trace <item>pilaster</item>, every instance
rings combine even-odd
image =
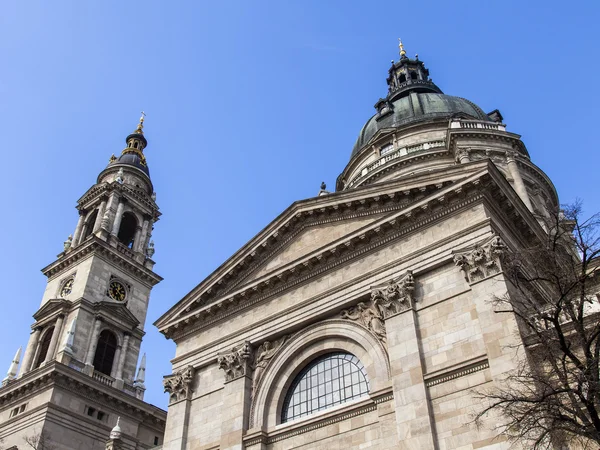
[[[385,322],[392,375],[392,381],[398,438],[398,448],[415,450],[428,449],[434,449],[434,431],[432,423],[432,415],[423,376],[422,357],[419,342],[416,313],[412,307],[397,314],[387,317]]]
[[[243,446],[243,432],[248,429],[248,422],[251,399],[252,386],[250,360],[251,352],[250,342],[245,342],[239,346],[232,349],[229,353],[223,354],[218,357],[219,368],[225,371],[225,384],[222,397],[223,401],[220,450],[241,450]]]
[[[164,439],[163,450],[184,450],[186,447],[192,394],[194,387],[194,379],[195,371],[192,366],[189,366],[163,378],[163,384],[165,392],[169,393],[169,402],[166,431]]]

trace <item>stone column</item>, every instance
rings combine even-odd
[[[118,345],[115,353],[114,360],[115,361],[117,361],[117,364],[113,364],[113,368],[112,368],[110,376],[113,378],[116,378],[116,376],[118,368],[118,362],[120,359],[121,355],[122,345]]]
[[[72,245],[71,248],[73,248],[77,246],[80,238],[85,217],[84,211],[80,210],[79,213],[79,217],[78,221],[73,237]]]
[[[136,250],[134,251],[140,252],[144,252],[146,246],[145,245],[147,238],[148,234],[148,230],[149,220],[145,217],[142,227],[141,234],[138,241],[137,239],[135,243],[136,245]]]
[[[464,164],[470,162],[469,148],[458,148],[456,151],[455,155],[455,159],[457,163]]]
[[[423,375],[422,358],[417,329],[417,318],[414,310],[410,308],[398,314],[388,317],[385,322],[392,375],[392,381],[398,437],[398,449],[434,449],[434,430],[432,424],[432,414]]]
[[[141,238],[142,231],[142,227],[141,226],[137,226],[136,229],[134,236],[134,238],[132,248],[133,251],[136,252],[138,251],[139,242]]]
[[[238,347],[234,347],[230,353],[218,356],[219,367],[225,371],[225,384],[222,396],[223,401],[222,406],[221,437],[220,450],[234,450],[242,449],[244,433],[248,428],[248,422],[252,388],[250,361],[251,352],[249,342],[245,342]]]
[[[112,235],[117,236],[120,226],[122,218],[124,207],[124,203],[123,199],[121,199],[118,205],[117,210],[112,229]]]
[[[115,377],[118,380],[122,380],[123,370],[127,354],[130,336],[129,332],[124,333],[124,338],[123,343],[120,354],[120,357],[118,361],[117,369]]]
[[[101,203],[99,208],[95,223],[94,222],[93,233],[95,233],[100,230],[102,222],[102,219],[106,210],[107,202],[105,198]]]
[[[89,372],[89,374],[93,373],[93,361],[98,342],[98,338],[100,333],[100,329],[102,324],[102,320],[98,315],[95,319],[94,326],[85,362],[86,368]]]
[[[184,450],[186,447],[192,394],[194,377],[195,372],[193,366],[189,366],[163,378],[164,391],[169,393],[169,403],[167,421],[163,447],[166,450]]]
[[[54,359],[55,353],[60,336],[62,332],[63,323],[64,319],[64,315],[60,314],[58,317],[54,326],[54,329],[45,359],[42,365],[46,364]]]
[[[30,371],[33,361],[34,354],[38,344],[40,335],[42,329],[41,327],[37,327],[31,332],[29,341],[25,351],[24,358],[22,363],[20,369],[19,377]]]
[[[532,213],[533,210],[528,194],[516,161],[517,153],[518,152],[510,151],[506,153],[506,160],[508,169],[513,179],[514,185],[513,187],[523,202]]]

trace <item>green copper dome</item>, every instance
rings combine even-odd
[[[351,158],[361,151],[378,131],[383,129],[398,128],[416,123],[442,119],[449,119],[456,115],[469,117],[475,120],[491,121],[490,117],[481,110],[478,106],[463,98],[445,95],[429,76],[429,71],[417,56],[413,59],[408,58],[400,41],[400,60],[396,62],[392,61],[386,81],[388,86],[388,93],[386,97],[380,100],[375,104],[376,113],[363,127],[353,149]]]
[[[441,93],[425,92],[413,92],[412,94],[397,99],[389,103],[389,112],[385,115],[378,113],[368,120],[362,129],[352,151],[352,157],[356,155],[370,140],[379,130],[389,128],[397,128],[411,124],[442,118],[447,119],[460,114],[469,116],[476,120],[492,121],[488,115],[483,112],[477,105],[463,98],[446,95]]]

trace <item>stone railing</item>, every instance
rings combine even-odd
[[[392,160],[405,156],[409,154],[435,148],[445,147],[447,141],[443,140],[436,141],[432,141],[404,147],[398,149],[387,153],[376,161],[364,167],[361,171],[359,175],[349,182],[347,187],[351,187],[361,181],[370,173],[376,169]]]
[[[134,252],[129,248],[123,244],[119,242],[117,244],[117,250],[128,257],[133,258],[134,256]]]
[[[463,129],[481,129],[485,130],[506,131],[505,125],[497,122],[476,121],[470,120],[452,120],[450,127],[452,129],[462,128]]]
[[[95,370],[94,371],[92,377],[96,380],[104,384],[112,387],[115,380],[111,377],[104,374]]]

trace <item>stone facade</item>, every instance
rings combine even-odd
[[[366,124],[350,161],[338,179],[337,191],[296,202],[155,322],[162,333],[177,343],[172,375],[165,378],[165,389],[171,394],[163,450],[246,449],[250,450],[299,449],[508,449],[510,444],[494,430],[501,418],[488,416],[480,429],[472,423],[480,404],[473,392],[502,384],[504,376],[515,368],[515,350],[508,348],[520,339],[514,316],[495,313],[490,300],[507,292],[500,261],[504,251],[516,251],[533,238],[544,235],[538,220],[558,205],[555,190],[545,174],[531,162],[519,136],[507,131],[498,112],[488,116],[468,101],[445,96],[430,81],[422,63],[404,58],[390,68],[390,94],[376,105],[378,114]],[[369,385],[368,394],[292,420],[285,420],[283,412],[291,390],[315,360],[337,352],[354,355],[362,363]],[[173,379],[180,379],[183,373],[187,376],[183,395],[173,388]],[[393,126],[383,126],[381,121],[391,113],[400,118]],[[414,82],[404,76],[413,72]]]
[[[75,231],[64,244],[64,250],[52,264],[43,269],[48,281],[39,310],[34,314],[31,337],[23,355],[17,377],[18,356],[0,390],[0,438],[6,447],[26,448],[25,438],[39,437],[46,448],[61,449],[103,450],[111,430],[119,421],[122,431],[117,440],[110,440],[111,448],[136,449],[151,448],[162,442],[166,415],[165,411],[144,402],[145,356],[136,372],[151,288],[162,280],[152,269],[154,248],[150,243],[152,225],[160,216],[142,151],[146,144],[141,123],[137,130],[127,138],[127,146],[120,158],[113,157],[94,185],[78,202],[79,219]]]

